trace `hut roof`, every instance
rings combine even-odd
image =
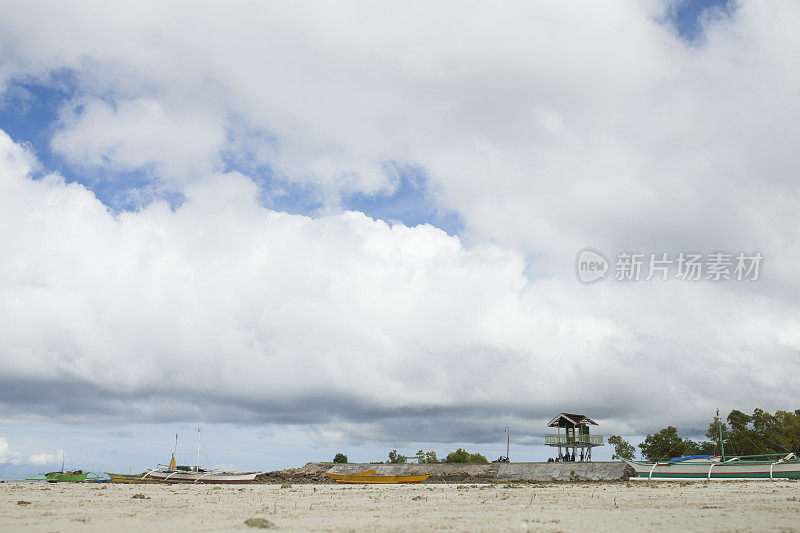
[[[547,427],[563,427],[567,426],[596,425],[598,424],[586,416],[581,414],[565,413],[558,413],[547,425]]]

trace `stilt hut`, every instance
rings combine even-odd
[[[551,428],[556,428],[557,434],[545,434],[545,445],[558,448],[558,460],[565,461],[590,461],[593,447],[604,445],[602,435],[590,434],[589,425],[597,426],[598,424],[584,415],[571,413],[559,413],[546,425]],[[562,456],[562,448],[564,448],[564,453]]]

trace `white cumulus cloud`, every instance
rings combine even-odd
[[[42,453],[30,455],[27,460],[28,463],[41,466],[46,465],[55,464],[60,462],[63,454],[63,450],[56,450],[56,452],[51,454],[49,453]]]
[[[599,413],[623,413],[645,425],[654,412],[692,412],[700,402],[709,408],[716,400],[788,402],[796,387],[784,379],[798,363],[791,350],[775,346],[776,332],[791,326],[780,303],[761,299],[762,319],[742,327],[752,311],[741,304],[756,302],[717,285],[582,285],[574,279],[529,281],[522,255],[491,243],[471,246],[431,226],[390,225],[355,212],[312,218],[273,211],[258,204],[258,187],[241,173],[211,174],[187,187],[185,203],[174,209],[158,201],[139,211],[113,214],[85,188],[52,175],[36,180],[29,176],[32,158],[3,134],[0,176],[0,317],[3,404],[20,413],[58,413],[66,419],[171,420],[192,417],[219,422],[248,421],[307,425],[315,438],[390,440],[396,438],[484,439],[497,415],[519,417],[522,434],[538,431],[531,419],[558,408],[566,389],[576,404],[591,403]],[[726,316],[707,315],[708,306],[684,307],[691,298],[741,310]],[[752,373],[752,353],[769,354],[776,365]],[[747,385],[750,395],[728,388],[730,381]]]
[[[5,437],[0,437],[0,465],[7,464],[18,465],[20,462],[20,454],[14,451],[12,451],[10,446]]]
[[[687,44],[662,20],[672,2],[578,3],[543,2],[410,4],[388,8],[357,3],[138,3],[136,10],[108,2],[57,4],[13,3],[0,20],[0,82],[58,83],[61,74],[74,86],[61,104],[50,147],[77,170],[142,171],[150,180],[185,194],[185,202],[173,208],[157,200],[136,211],[113,213],[88,189],[54,175],[32,179],[33,157],[5,136],[0,137],[0,399],[8,412],[168,421],[183,416],[303,424],[320,440],[416,438],[483,439],[501,415],[517,418],[522,434],[542,431],[538,418],[560,409],[587,409],[643,432],[658,420],[704,420],[715,406],[790,408],[798,391],[797,299],[800,264],[796,146],[800,140],[798,5],[792,2],[739,2],[725,15],[706,17],[699,40]],[[761,279],[753,283],[578,283],[574,275],[574,254],[588,246],[612,257],[618,252],[761,251],[765,258]],[[437,207],[458,211],[466,227],[458,238],[429,225],[406,227],[335,209],[343,194],[387,194],[396,185],[384,170],[390,161],[422,168]],[[274,181],[306,184],[328,202],[325,216],[311,218],[262,208],[256,173],[228,168],[231,160],[265,171]]]

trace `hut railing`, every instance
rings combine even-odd
[[[603,435],[585,434],[565,435],[567,434],[547,434],[545,437],[545,445],[564,445],[579,444],[602,445],[604,444],[603,439]]]

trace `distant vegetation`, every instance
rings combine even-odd
[[[668,426],[651,435],[647,435],[644,441],[639,446],[643,457],[649,460],[668,459],[672,457],[700,454],[711,455],[715,454],[716,443],[707,441],[701,442],[697,442],[687,438],[681,438],[678,434],[677,429],[673,426]]]
[[[472,463],[487,464],[488,460],[482,455],[478,453],[470,453],[459,447],[456,451],[449,453],[443,462],[448,463]]]
[[[723,426],[723,440],[726,456],[800,452],[800,409],[793,411],[776,411],[774,415],[760,409],[755,409],[750,416],[738,410],[732,410]],[[721,453],[719,442],[719,432],[716,422],[712,420],[705,435],[708,440],[698,442],[687,438],[681,438],[676,428],[669,426],[653,434],[649,434],[639,446],[642,456],[648,460],[655,460],[695,454],[712,455]],[[626,445],[630,446],[626,441],[619,439]]]
[[[420,464],[429,464],[442,462],[447,463],[474,463],[487,464],[488,460],[482,455],[478,453],[470,453],[460,448],[455,451],[450,453],[443,461],[439,461],[435,451],[428,451],[420,450],[414,455]],[[393,450],[388,453],[388,459],[387,463],[392,464],[406,464],[408,461],[408,457],[398,453],[397,450]]]
[[[348,458],[345,454],[341,453],[338,453],[334,456],[333,461],[335,463],[348,463]]]
[[[724,441],[726,454],[749,455],[761,453],[778,453],[789,452],[800,453],[800,408],[793,412],[785,411],[778,411],[773,415],[760,409],[755,409],[752,415],[747,415],[737,410],[732,411],[727,418],[727,424],[723,425]],[[711,423],[707,436],[711,435],[713,427]]]
[[[419,450],[416,455],[417,459],[418,459],[418,463],[438,463],[436,452],[432,451],[424,452],[423,450]]]
[[[407,463],[407,457],[403,455],[398,454],[396,450],[391,450],[388,455],[389,458],[388,463],[393,464],[403,464]]]

